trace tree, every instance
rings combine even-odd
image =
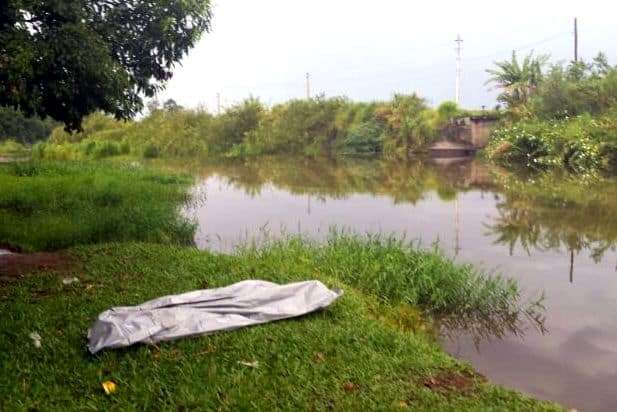
[[[0,3],[0,106],[9,106],[20,110],[27,115],[49,116],[65,123],[67,129],[79,129],[83,116],[98,110],[112,114],[118,119],[130,118],[143,108],[142,96],[152,97],[172,75],[173,68],[196,42],[204,31],[210,31],[210,0],[5,0]]]
[[[52,129],[58,125],[50,119],[42,120],[36,116],[27,118],[20,112],[10,108],[0,107],[0,143],[5,140],[12,139],[23,144],[31,144],[47,138],[50,134]]]
[[[174,99],[170,98],[163,103],[163,109],[168,112],[176,112],[183,109],[183,107],[177,103]]]
[[[526,56],[520,65],[515,51],[512,51],[512,59],[494,63],[498,68],[486,70],[490,77],[486,84],[493,83],[503,92],[498,96],[498,101],[504,103],[511,108],[527,103],[528,99],[543,79],[543,68],[548,60],[548,56],[544,55],[537,57],[533,56],[533,52]]]
[[[409,156],[411,150],[418,148],[427,143],[432,134],[426,114],[428,106],[426,100],[415,94],[408,95],[395,94],[393,100],[388,104],[380,108],[376,112],[376,119],[384,124],[386,132],[385,136],[384,147],[385,151],[390,153],[394,152],[398,155]]]

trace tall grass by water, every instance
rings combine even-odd
[[[178,215],[178,207],[189,199],[186,189],[193,179],[187,176],[167,175],[146,169],[137,163],[75,162],[17,162],[0,166],[0,242],[28,251],[61,249],[74,245],[112,241],[131,240],[185,244],[191,243],[195,225]]]
[[[464,113],[454,104],[447,102],[436,108],[430,108],[425,99],[415,95],[396,94],[390,101],[376,102],[356,102],[340,97],[327,98],[320,96],[310,99],[296,99],[268,107],[255,98],[249,98],[228,108],[220,114],[214,115],[204,110],[193,110],[176,107],[170,109],[154,108],[142,121],[120,122],[102,114],[94,114],[85,119],[82,132],[70,134],[58,127],[53,131],[48,142],[35,145],[34,152],[35,157],[54,159],[99,158],[130,154],[134,157],[154,158],[159,157],[247,157],[268,154],[306,155],[311,156],[327,154],[364,155],[382,155],[386,157],[408,157],[412,151],[420,151],[437,138],[451,118]]]
[[[265,245],[247,245],[240,247],[237,253],[239,265],[249,265],[248,271],[263,273],[259,265],[252,267],[255,262],[276,262],[275,266],[291,274],[298,271],[317,274],[326,278],[334,278],[349,286],[375,297],[386,305],[408,305],[422,310],[433,319],[456,318],[452,325],[458,324],[463,327],[488,329],[489,334],[494,330],[499,336],[505,330],[516,334],[530,324],[543,329],[543,317],[542,296],[525,297],[514,280],[494,274],[486,274],[471,266],[456,264],[435,248],[427,250],[397,237],[378,235],[357,235],[341,232],[333,229],[326,243],[321,243],[299,236],[270,241]]]

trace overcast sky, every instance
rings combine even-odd
[[[467,107],[494,106],[495,91],[487,90],[485,69],[494,61],[508,58],[513,48],[522,52],[550,53],[554,60],[571,60],[573,55],[573,17],[579,18],[580,55],[588,60],[601,51],[606,52],[611,63],[617,64],[617,2],[606,0],[573,1],[569,0],[466,1],[348,0],[214,0],[212,33],[206,33],[197,45],[176,69],[174,77],[159,96],[161,100],[172,98],[187,107],[205,106],[211,110],[216,110],[216,95],[220,92],[223,105],[230,105],[252,94],[268,104],[305,96],[305,73],[310,72],[312,94],[323,93],[327,96],[345,95],[355,100],[373,100],[386,99],[396,92],[417,92],[434,104],[454,99],[455,79],[455,39],[459,32],[463,39],[463,72],[462,105]]]

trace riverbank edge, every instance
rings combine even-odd
[[[316,401],[307,392],[292,405],[296,408],[307,408],[310,402],[332,402],[343,409],[381,409],[384,405],[394,408],[473,410],[492,408],[506,410],[559,410],[557,405],[534,400],[524,395],[489,384],[469,366],[445,353],[426,331],[431,326],[414,306],[389,305],[328,273],[328,265],[315,266],[301,244],[290,249],[291,255],[282,254],[266,257],[257,250],[251,255],[217,255],[183,246],[123,241],[73,247],[54,255],[57,266],[46,264],[30,267],[3,280],[0,289],[0,312],[7,314],[0,319],[0,363],[4,366],[0,379],[0,409],[13,410],[35,407],[70,408],[123,406],[129,408],[138,405],[146,409],[159,402],[235,409],[256,406],[250,396],[235,391],[232,403],[221,402],[218,392],[201,397],[198,383],[206,372],[209,381],[217,378],[224,387],[238,386],[235,375],[242,359],[229,363],[237,357],[284,358],[304,359],[297,374],[283,361],[262,376],[264,386],[253,387],[249,374],[242,383],[250,394],[268,393],[261,408],[286,408],[278,400],[311,385],[318,387],[321,394]],[[304,342],[304,330],[294,328],[304,320],[277,323],[242,331],[154,346],[133,348],[92,357],[85,352],[84,336],[89,324],[99,312],[113,306],[138,303],[161,295],[225,285],[232,282],[254,277],[281,282],[318,278],[332,287],[341,287],[347,293],[343,303],[316,316],[319,320],[310,342]],[[209,354],[211,342],[220,340],[237,352],[227,350],[208,358],[202,369],[191,369],[194,361],[199,362],[204,352]],[[103,379],[109,379],[129,388],[116,397],[106,398],[99,387]],[[172,361],[181,351],[185,369],[193,371],[193,379],[178,381],[183,369]],[[334,370],[322,369],[319,375],[312,376],[315,365],[330,357],[337,366]],[[33,332],[42,336],[43,347],[37,349],[29,337]],[[358,259],[341,256],[342,271]],[[162,372],[158,361],[162,352],[170,357]],[[218,369],[220,363],[228,369],[222,375],[208,372]],[[180,385],[180,398],[166,389]],[[258,351],[247,355],[244,348],[259,347]],[[272,341],[283,341],[279,348],[272,348]],[[367,264],[376,264],[384,259],[372,258]],[[63,279],[79,279],[65,286]],[[306,322],[310,328],[315,319],[310,316]],[[188,400],[199,396],[200,401],[193,404]],[[295,342],[291,347],[283,343],[290,339]],[[296,379],[303,375],[311,375],[301,382]],[[367,358],[376,358],[368,366]],[[330,336],[326,345],[321,339]]]
[[[112,243],[77,247],[61,253],[70,257],[70,264],[26,274],[19,280],[6,283],[0,288],[0,311],[5,314],[0,321],[0,361],[3,365],[0,381],[0,406],[6,411],[32,408],[150,408],[171,409],[171,405],[184,405],[189,408],[252,409],[331,407],[338,409],[491,410],[562,410],[556,404],[534,400],[520,393],[490,384],[467,364],[451,357],[425,332],[426,324],[412,307],[402,311],[400,306],[387,305],[327,274],[327,267],[320,270],[294,254],[256,257],[214,254],[187,247],[141,243]],[[157,296],[201,288],[217,287],[247,278],[258,278],[282,282],[315,278],[345,291],[344,299],[322,312],[295,320],[279,322],[231,332],[151,346],[141,346],[90,356],[85,349],[85,332],[98,313],[112,306],[138,303]],[[105,395],[100,385],[106,380],[113,380],[120,389],[112,396]],[[28,337],[34,331],[41,336],[42,346],[38,349]],[[61,280],[74,278],[78,280],[67,285]],[[252,361],[259,367],[244,366]]]

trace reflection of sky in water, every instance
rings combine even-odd
[[[205,192],[207,200],[188,213],[197,217],[199,224],[196,240],[200,247],[229,252],[236,243],[260,237],[265,233],[275,237],[281,233],[305,233],[317,238],[324,238],[332,225],[358,232],[378,232],[404,234],[410,239],[419,239],[426,247],[436,240],[448,255],[453,256],[458,247],[457,261],[472,263],[487,270],[495,270],[519,280],[526,294],[533,295],[545,290],[548,334],[544,336],[530,329],[524,339],[513,337],[481,343],[478,351],[469,336],[445,342],[447,349],[458,356],[471,361],[477,369],[495,382],[526,391],[536,396],[561,402],[565,405],[586,410],[617,410],[617,394],[614,390],[617,374],[617,253],[612,249],[607,251],[598,264],[593,261],[589,249],[574,253],[573,283],[570,283],[571,257],[568,250],[530,248],[529,253],[518,245],[510,255],[509,244],[495,244],[496,237],[487,227],[499,217],[496,195],[487,191],[472,190],[458,193],[458,201],[444,201],[433,191],[427,191],[417,203],[394,202],[388,195],[354,194],[341,198],[292,193],[268,183],[250,194],[238,185],[230,185],[227,178],[213,175],[201,182],[199,190]]]

